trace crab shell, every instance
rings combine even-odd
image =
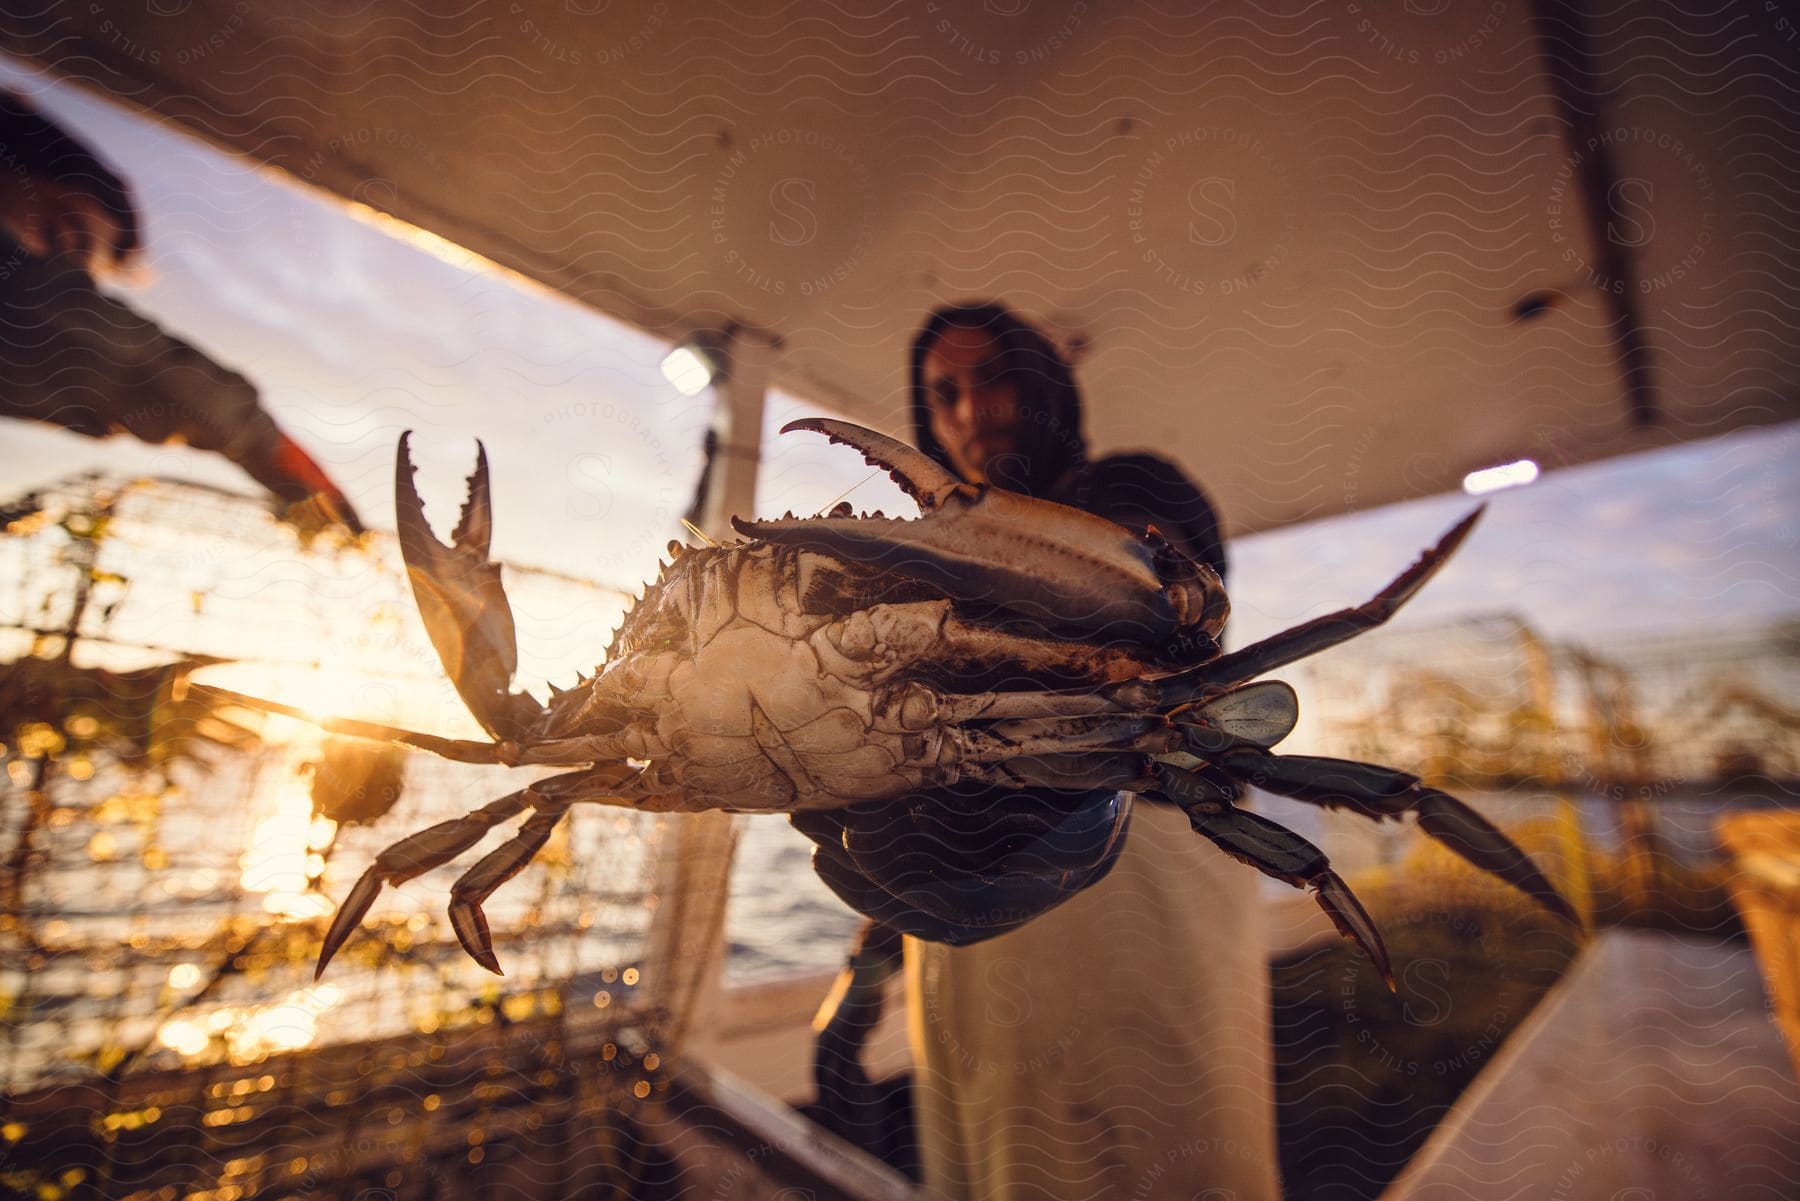
[[[495,715],[494,733],[520,742],[522,763],[630,758],[645,762],[658,807],[788,813],[886,800],[964,779],[1005,753],[988,719],[1071,716],[1069,710],[1034,714],[1013,689],[1122,682],[1213,657],[1226,605],[1216,574],[1176,553],[1159,536],[1141,537],[1075,509],[962,485],[937,468],[912,465],[911,482],[928,514],[923,520],[833,517],[739,524],[745,543],[681,549],[626,615],[598,673],[514,721],[514,696],[498,694],[499,671],[469,672],[471,709]],[[474,625],[511,644],[503,607],[483,601]],[[1106,703],[1082,701],[1076,714],[1106,712]],[[915,455],[897,443],[868,453]],[[862,444],[881,436],[857,429]]]

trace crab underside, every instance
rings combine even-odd
[[[826,883],[866,913],[894,900],[923,915],[907,932],[960,944],[1006,929],[1099,879],[1116,854],[1127,810],[1121,791],[1179,805],[1195,829],[1233,857],[1292,885],[1308,887],[1339,930],[1360,945],[1393,984],[1388,956],[1373,921],[1315,845],[1239,804],[1246,785],[1381,820],[1413,812],[1424,832],[1573,924],[1577,916],[1525,853],[1475,810],[1404,771],[1346,760],[1271,753],[1298,719],[1292,688],[1255,678],[1384,622],[1450,557],[1481,513],[1475,510],[1372,599],[1222,655],[1216,641],[1229,606],[1216,575],[1172,549],[1153,529],[1140,535],[1078,510],[960,481],[913,449],[849,423],[812,419],[787,426],[827,434],[886,470],[919,503],[921,518],[852,517],[844,505],[825,517],[738,524],[745,542],[684,549],[629,612],[596,674],[542,702],[511,687],[517,653],[499,566],[487,557],[493,523],[484,449],[449,545],[432,535],[415,488],[407,436],[398,445],[396,480],[399,538],[427,630],[448,674],[492,742],[455,740],[354,721],[323,722],[333,732],[394,741],[464,761],[572,767],[402,840],[383,851],[350,891],[322,944],[320,973],[388,885],[452,861],[506,820],[525,814],[516,836],[479,860],[453,887],[449,916],[464,949],[488,970],[500,971],[481,902],[531,861],[571,805],[595,802],[656,810],[788,812],[817,831],[834,811],[886,802],[929,813],[935,798],[974,788],[1013,790],[1024,848],[975,870],[899,871],[868,838],[817,861]],[[1080,798],[1045,810],[1043,796]]]

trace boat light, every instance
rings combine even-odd
[[[675,345],[661,361],[661,371],[665,378],[685,396],[696,396],[713,384],[724,382],[730,375],[730,343],[736,329],[729,327],[723,330],[697,330]]]
[[[1462,481],[1463,490],[1469,495],[1479,495],[1528,484],[1536,480],[1539,474],[1539,467],[1533,460],[1524,459],[1513,462],[1482,469],[1467,474]]]

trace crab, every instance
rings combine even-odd
[[[1217,641],[1230,605],[1216,573],[1178,553],[1154,528],[1139,534],[1076,509],[964,481],[904,443],[846,422],[809,418],[783,428],[825,434],[889,473],[921,510],[916,519],[853,515],[846,504],[821,517],[734,523],[740,542],[682,547],[629,611],[594,675],[541,701],[512,687],[518,654],[500,566],[488,556],[493,523],[485,448],[480,447],[459,520],[448,544],[433,535],[416,488],[407,433],[395,459],[398,539],[425,626],[446,672],[490,741],[460,740],[343,719],[324,723],[332,732],[385,739],[467,762],[570,767],[387,847],[350,890],[322,942],[318,974],[356,930],[382,889],[453,861],[503,822],[525,815],[516,835],[475,863],[453,887],[448,916],[463,948],[487,970],[501,972],[482,902],[530,862],[572,805],[593,802],[656,811],[782,812],[802,821],[886,804],[953,814],[958,793],[1011,791],[1031,868],[1010,872],[1002,861],[899,883],[878,842],[850,840],[817,864],[829,884],[867,913],[896,898],[928,916],[908,931],[962,943],[1014,925],[1096,881],[1117,855],[1132,793],[1170,802],[1227,855],[1312,893],[1338,930],[1361,947],[1392,985],[1391,963],[1374,922],[1316,845],[1240,804],[1246,785],[1379,819],[1413,813],[1424,832],[1573,924],[1576,914],[1522,849],[1470,807],[1402,770],[1351,761],[1271,752],[1299,716],[1293,689],[1258,677],[1385,621],[1445,563],[1481,514],[1474,510],[1372,599],[1225,654]],[[1000,918],[958,912],[987,904]]]

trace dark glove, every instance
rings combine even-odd
[[[950,945],[970,945],[1018,927],[1102,879],[1119,856],[1129,818],[1131,795],[1111,791],[1022,793],[986,785],[949,788],[840,809],[791,814],[791,823],[817,845],[813,866],[823,882],[850,907],[909,935]]]

